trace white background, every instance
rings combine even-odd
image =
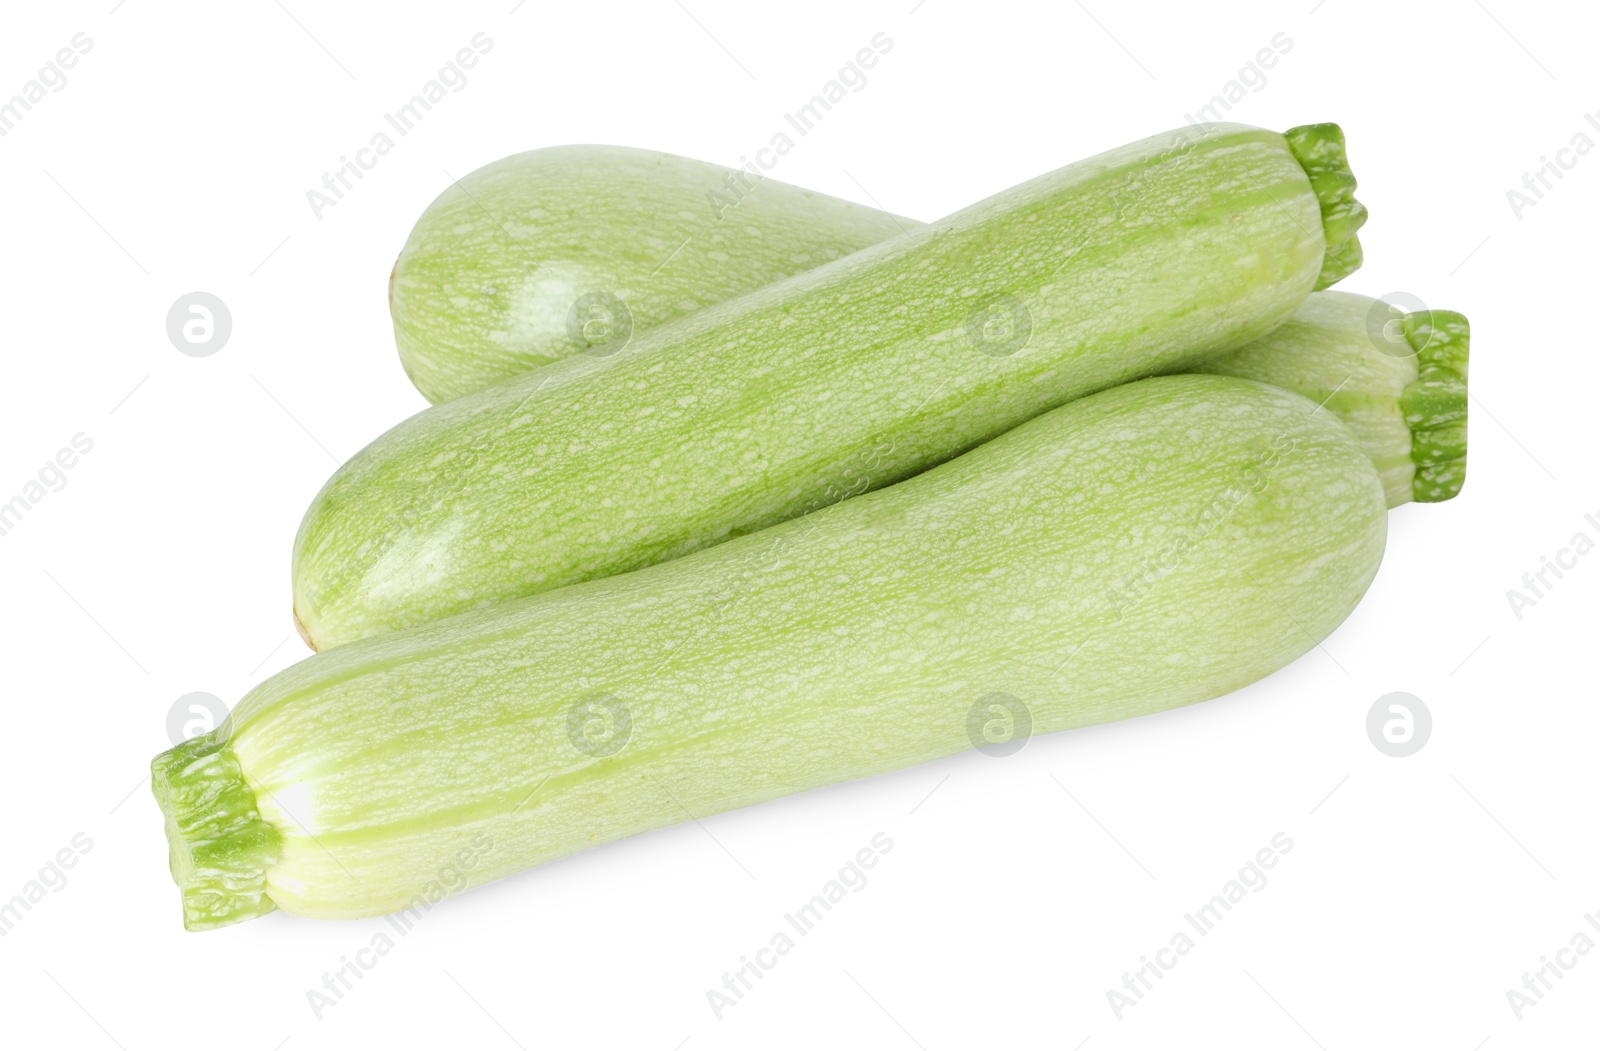
[[[975,1047],[1545,1048],[1590,1046],[1600,1017],[1600,951],[1585,957],[1519,1022],[1505,996],[1600,911],[1593,755],[1600,744],[1594,657],[1600,554],[1587,556],[1519,619],[1506,595],[1600,513],[1594,458],[1594,254],[1600,157],[1585,156],[1519,218],[1506,193],[1581,132],[1600,102],[1592,17],[1581,6],[1519,2],[1199,4],[860,2],[785,6],[735,2],[356,4],[99,2],[7,6],[0,32],[0,96],[10,96],[81,31],[94,46],[0,143],[5,374],[0,500],[10,499],[79,431],[94,447],[0,544],[5,704],[0,902],[19,892],[79,833],[93,846],[0,941],[0,1023],[8,1046],[471,1047]],[[202,690],[232,701],[306,653],[289,626],[289,545],[302,511],[336,463],[424,404],[398,367],[383,295],[390,266],[416,215],[455,176],[522,149],[573,142],[621,143],[738,165],[879,31],[894,49],[770,175],[925,220],[1092,153],[1183,123],[1281,31],[1294,46],[1227,118],[1273,128],[1340,121],[1367,206],[1366,267],[1341,287],[1377,295],[1399,290],[1470,314],[1474,332],[1472,473],[1458,501],[1393,511],[1386,563],[1366,601],[1322,649],[1239,695],[1155,717],[1037,740],[1005,760],[975,754],[645,835],[463,895],[434,911],[318,1020],[306,994],[386,926],[273,917],[205,934],[185,933],[145,772],[178,696]],[[855,892],[719,1022],[705,997],[879,831],[895,845]],[[316,219],[305,196],[478,31],[494,49],[342,202]],[[1251,896],[1119,1021],[1105,997],[1279,831],[1295,845]],[[198,288],[227,302],[234,332],[220,354],[192,359],[167,340],[168,306]],[[1364,730],[1374,700],[1399,689],[1425,699],[1435,731],[1414,757],[1380,755]]]

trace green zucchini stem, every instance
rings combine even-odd
[[[1454,311],[1424,310],[1398,315],[1386,301],[1335,290],[1311,294],[1294,316],[1270,334],[1238,350],[1193,361],[1171,371],[1228,375],[1264,382],[1299,393],[1338,417],[1360,440],[1383,481],[1388,505],[1449,500],[1460,492],[1466,471],[1467,438],[1469,329],[1467,318]]]
[[[1342,129],[1335,123],[1320,123],[1290,128],[1284,135],[1292,154],[1305,170],[1320,205],[1325,238],[1324,261],[1315,290],[1325,289],[1353,273],[1362,263],[1363,255],[1357,232],[1367,219],[1367,208],[1354,197],[1357,181],[1349,165]]]
[[[1418,377],[1406,387],[1399,404],[1412,437],[1411,459],[1415,466],[1411,497],[1418,502],[1443,502],[1459,494],[1466,474],[1468,395],[1467,381],[1470,337],[1469,322],[1455,311],[1433,310],[1410,313],[1401,320],[1402,333],[1417,357]]]
[[[250,787],[229,745],[224,741],[225,727],[186,741],[152,760],[152,789],[165,818],[171,872],[181,891],[185,927],[190,930],[208,930],[264,915],[277,908],[267,893],[267,869],[278,859],[280,835],[260,814],[255,791]]]

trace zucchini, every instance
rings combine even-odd
[[[666,154],[607,146],[564,146],[517,154],[471,173],[432,203],[415,225],[391,275],[390,304],[402,360],[420,391],[435,403],[470,393],[580,351],[612,353],[645,329],[924,224],[738,170]],[[1340,416],[1376,454],[1391,508],[1410,501],[1437,502],[1458,494],[1465,475],[1466,320],[1452,311],[1437,326],[1422,312],[1391,327],[1387,308],[1368,298],[1329,290],[1312,294],[1288,322],[1246,348],[1187,364],[1182,371],[1244,376],[1303,393]],[[1421,390],[1435,380],[1453,389],[1447,405],[1421,398]],[[613,304],[588,328],[568,323],[596,312],[567,303]]]
[[[1454,311],[1420,311],[1395,317],[1385,302],[1337,290],[1312,294],[1291,319],[1268,336],[1241,349],[1202,360],[1184,370],[1249,378],[1291,389],[1328,408],[1356,433],[1380,472],[1390,508],[1409,501],[1440,502],[1457,496],[1465,480],[1467,443],[1469,322]]]
[[[986,726],[999,714],[1035,734],[1138,716],[1222,695],[1273,672],[1317,644],[1345,618],[1371,582],[1384,548],[1387,509],[1377,471],[1350,431],[1307,399],[1251,380],[1184,374],[1131,383],[1059,407],[923,475],[688,557],[319,653],[267,680],[243,699],[222,727],[155,757],[152,768],[187,926],[195,930],[244,920],[278,908],[313,917],[344,918],[427,909],[444,894],[628,835],[827,784],[909,766],[996,741]]]
[[[312,647],[321,649],[511,599],[672,559],[923,471],[1070,399],[1258,339],[1289,317],[1314,287],[1345,275],[1360,256],[1354,233],[1362,219],[1337,126],[1319,125],[1281,134],[1235,125],[1206,125],[1147,139],[1022,184],[941,221],[636,336],[627,350],[608,356],[578,355],[418,414],[373,442],[337,472],[309,508],[295,541],[293,578],[296,618]]]
[[[750,173],[652,151],[606,146],[564,146],[521,153],[478,169],[444,191],[420,217],[394,265],[388,298],[401,361],[416,387],[435,404],[583,350],[612,354],[649,327],[828,262],[921,224]]]

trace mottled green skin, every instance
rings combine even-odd
[[[461,396],[581,350],[605,347],[567,338],[562,296],[538,298],[521,262],[535,249],[551,268],[614,275],[628,272],[629,301],[649,308],[649,317],[632,317],[633,332],[755,287],[749,281],[815,255],[814,238],[829,237],[828,258],[925,225],[768,179],[758,197],[745,192],[757,183],[718,165],[623,148],[578,146],[533,151],[476,171],[424,213],[403,256],[406,281],[392,309],[405,318],[402,357],[426,357],[432,402]],[[1356,431],[1379,469],[1392,507],[1417,499],[1449,499],[1460,488],[1435,484],[1442,472],[1464,475],[1465,420],[1440,422],[1440,412],[1425,409],[1409,422],[1400,401],[1419,374],[1417,353],[1394,331],[1377,339],[1369,329],[1374,299],[1337,292],[1315,292],[1287,323],[1248,346],[1184,366],[1182,371],[1244,376],[1293,390],[1324,404]],[[1319,289],[1355,270],[1362,258],[1356,233],[1366,220],[1337,125],[1311,125],[1284,135],[1318,193],[1324,226],[1339,248],[1325,255]],[[505,287],[510,273],[523,275],[530,298],[522,300],[523,331],[537,315],[551,339],[541,352],[509,353],[508,297],[482,295],[483,287]],[[699,250],[678,252],[654,298],[639,298],[637,269],[671,238]],[[512,237],[487,215],[538,219]],[[717,215],[737,199],[737,208],[722,213],[738,222],[725,227]],[[484,209],[468,206],[468,192]],[[1465,412],[1463,367],[1460,401]]]
[[[745,283],[815,255],[815,237],[833,238],[823,248],[830,259],[925,224],[769,180],[751,197],[740,174],[710,163],[615,147],[560,147],[518,155],[476,171],[424,213],[402,258],[406,278],[392,307],[401,318],[402,357],[426,358],[429,381],[419,384],[434,402],[463,395],[595,345],[567,338],[561,297],[538,297],[520,262],[535,248],[551,268],[614,275],[628,272],[629,301],[651,312],[631,319],[634,332],[757,286]],[[1419,375],[1417,351],[1397,335],[1375,339],[1369,325],[1374,299],[1340,292],[1315,292],[1287,323],[1246,347],[1187,365],[1182,370],[1254,378],[1309,396],[1340,416],[1361,438],[1383,477],[1391,508],[1413,500],[1447,500],[1459,491],[1465,463],[1465,369],[1460,370],[1460,421],[1425,407],[1409,420],[1400,402]],[[1360,262],[1359,230],[1366,218],[1336,125],[1313,125],[1285,133],[1318,193],[1325,230],[1337,228],[1338,254],[1325,256],[1319,289],[1348,275]],[[537,314],[552,337],[541,352],[509,352],[508,297],[483,295],[482,288],[506,286],[510,274],[521,274],[531,298],[522,301],[523,330]],[[637,269],[673,235],[686,247],[704,242],[703,249],[678,253],[661,284],[638,281]],[[536,221],[510,237],[490,215]],[[642,299],[631,285],[655,286],[662,294]],[[717,209],[727,209],[739,194],[737,208],[721,213],[738,221],[724,228]],[[613,236],[609,247],[595,233],[603,228]],[[1417,342],[1425,349],[1441,340],[1426,337]],[[469,192],[486,210],[467,206]]]
[[[390,306],[402,362],[419,390],[434,404],[461,396],[575,353],[613,353],[646,329],[925,225],[765,177],[673,155],[614,146],[562,146],[514,155],[472,172],[436,199],[420,217],[390,276]],[[1361,249],[1356,233],[1366,220],[1339,126],[1325,123],[1293,128],[1284,137],[1317,193],[1327,245],[1316,288],[1326,288],[1360,267]],[[614,297],[621,305],[593,302],[596,295]]]
[[[1291,389],[1328,408],[1356,433],[1378,468],[1391,507],[1412,501],[1436,502],[1453,498],[1460,490],[1466,471],[1468,324],[1462,314],[1446,311],[1423,311],[1396,317],[1378,299],[1330,290],[1312,294],[1289,321],[1264,338],[1238,350],[1194,363],[1184,370],[1253,379]]]
[[[1180,375],[1127,384],[1059,408],[916,478],[684,558],[314,655],[257,687],[202,750],[223,741],[278,839],[259,857],[270,899],[281,909],[324,918],[365,916],[408,907],[468,845],[489,842],[453,886],[475,885],[624,836],[844,780],[902,768],[974,746],[996,692],[1021,702],[1036,734],[1137,716],[1219,696],[1267,675],[1314,647],[1348,615],[1376,573],[1385,542],[1386,508],[1377,472],[1349,430],[1302,397],[1248,380]],[[622,747],[584,751],[574,739]],[[208,822],[192,814],[168,830]],[[586,717],[595,733],[573,737]]]
[[[417,388],[433,403],[449,400],[581,351],[614,353],[633,334],[848,254],[920,224],[771,179],[658,152],[610,146],[563,146],[517,154],[476,170],[443,192],[420,217],[398,258],[391,278],[390,305],[401,361]],[[597,304],[573,323],[573,305],[583,298],[609,295],[625,305],[626,318],[607,316],[615,308]]]
[[[1319,278],[1324,246],[1318,198],[1280,133],[1218,124],[1145,140],[1027,182],[931,225],[637,336],[626,350],[608,357],[577,356],[415,415],[357,454],[325,486],[302,521],[294,556],[294,608],[313,646],[320,649],[510,599],[671,559],[922,471],[1071,399],[1259,338],[1293,314]],[[1008,341],[1003,318],[1027,317],[1029,338]]]

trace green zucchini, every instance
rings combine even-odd
[[[606,146],[564,146],[517,154],[476,170],[443,192],[421,216],[396,261],[390,280],[390,308],[401,361],[414,384],[431,402],[445,401],[577,352],[614,353],[648,328],[853,252],[921,224],[750,173],[646,150]]]
[[[565,146],[523,153],[476,170],[438,198],[418,220],[397,263],[389,297],[402,359],[420,390],[434,403],[468,394],[580,351],[612,353],[645,329],[900,233],[924,224],[738,170],[655,152],[603,146]],[[1188,364],[1182,370],[1244,376],[1285,387],[1323,403],[1389,460],[1378,464],[1391,507],[1414,500],[1441,501],[1459,493],[1465,469],[1465,319],[1452,312],[1440,328],[1423,316],[1398,320],[1373,299],[1330,290],[1313,294],[1288,322],[1248,347]],[[581,329],[567,300],[597,302],[618,301],[600,323]],[[1448,406],[1421,402],[1418,384],[1437,379],[1455,387]],[[1456,351],[1463,357],[1458,378],[1423,371],[1452,368]],[[654,262],[665,251],[668,266]]]
[[[1328,408],[1355,432],[1373,459],[1384,482],[1389,507],[1411,501],[1440,502],[1457,496],[1465,480],[1467,443],[1469,324],[1464,315],[1451,311],[1421,311],[1398,316],[1382,301],[1337,290],[1312,294],[1291,319],[1268,336],[1241,349],[1192,363],[1185,371],[1244,377],[1291,389]]]
[[[293,578],[296,618],[312,647],[320,649],[515,598],[664,561],[916,474],[1072,398],[1251,342],[1287,319],[1315,286],[1342,277],[1360,256],[1354,234],[1362,219],[1337,127],[1325,124],[1281,134],[1234,125],[1210,125],[1154,137],[1043,176],[920,229],[636,336],[628,348],[610,356],[577,355],[421,413],[388,432],[342,467],[312,503],[295,541]]]
[[[1267,675],[1313,647],[1346,617],[1374,578],[1385,542],[1384,490],[1372,463],[1347,427],[1303,397],[1249,380],[1185,374],[1130,383],[1060,407],[918,477],[681,559],[337,648],[278,673],[245,697],[222,727],[157,756],[151,769],[190,929],[236,923],[276,908],[329,919],[428,909],[448,890],[481,883],[611,840],[788,794],[1042,733],[1147,714],[1222,695]]]

